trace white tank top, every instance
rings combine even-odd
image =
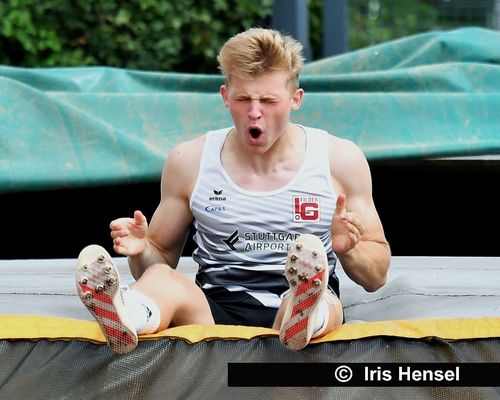
[[[330,274],[330,285],[338,294],[338,280],[334,272],[337,257],[332,250],[331,223],[335,207],[337,195],[332,185],[328,156],[328,133],[322,130],[298,126],[306,132],[306,154],[302,165],[295,177],[287,185],[275,190],[262,192],[246,190],[237,186],[223,168],[220,156],[223,145],[231,127],[207,133],[201,160],[199,174],[190,201],[190,207],[195,219],[194,225],[196,229],[194,240],[197,246],[193,253],[193,258],[199,265],[196,282],[205,291],[218,291],[222,288],[230,292],[245,292],[267,307],[278,308],[281,301],[279,295],[289,288],[284,276],[284,267],[289,247],[300,234],[309,233],[314,234],[322,240],[328,254]]]

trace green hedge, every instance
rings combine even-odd
[[[0,64],[30,67],[83,66],[99,65],[144,70],[204,73],[217,73],[216,55],[224,42],[229,36],[252,26],[268,26],[272,12],[274,0],[36,0],[0,0]],[[349,48],[355,49],[440,27],[437,8],[425,0],[349,0]],[[303,0],[308,2],[312,60],[322,58],[322,0]]]
[[[197,72],[217,72],[216,54],[228,36],[254,25],[263,24],[271,13],[273,0],[75,0],[1,0],[0,5],[0,64],[33,67],[100,65],[146,70]]]

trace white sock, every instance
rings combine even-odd
[[[150,297],[139,291],[126,286],[121,288],[122,292],[123,300],[132,317],[137,333],[142,334],[155,333],[159,326],[161,319],[161,314],[158,306]]]
[[[324,294],[318,304],[316,311],[315,326],[313,332],[312,338],[318,337],[323,333],[326,328],[328,324],[329,318],[329,310],[327,302]]]

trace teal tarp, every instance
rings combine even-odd
[[[159,178],[165,157],[176,143],[192,138],[208,130],[231,125],[230,117],[218,94],[221,78],[214,75],[145,72],[103,67],[37,69],[0,67],[0,192],[144,181]],[[333,134],[351,139],[360,145],[370,160],[379,160],[500,153],[500,32],[477,28],[466,28],[453,31],[424,33],[307,64],[300,82],[306,93],[302,108],[293,114],[293,122],[325,129]]]

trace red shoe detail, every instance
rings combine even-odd
[[[280,331],[280,339],[289,349],[296,350],[304,348],[309,342],[313,333],[317,306],[327,286],[328,274],[328,267],[326,253],[320,239],[312,235],[301,235],[291,246],[285,268],[285,275],[290,285],[290,291],[288,297],[288,303],[284,315]],[[321,270],[317,270],[318,265]]]
[[[78,258],[76,279],[78,295],[83,303],[99,324],[109,346],[112,351],[121,354],[130,352],[137,346],[138,338],[130,315],[123,302],[120,291],[119,273],[111,258],[104,248],[96,245],[90,245],[83,249]]]

